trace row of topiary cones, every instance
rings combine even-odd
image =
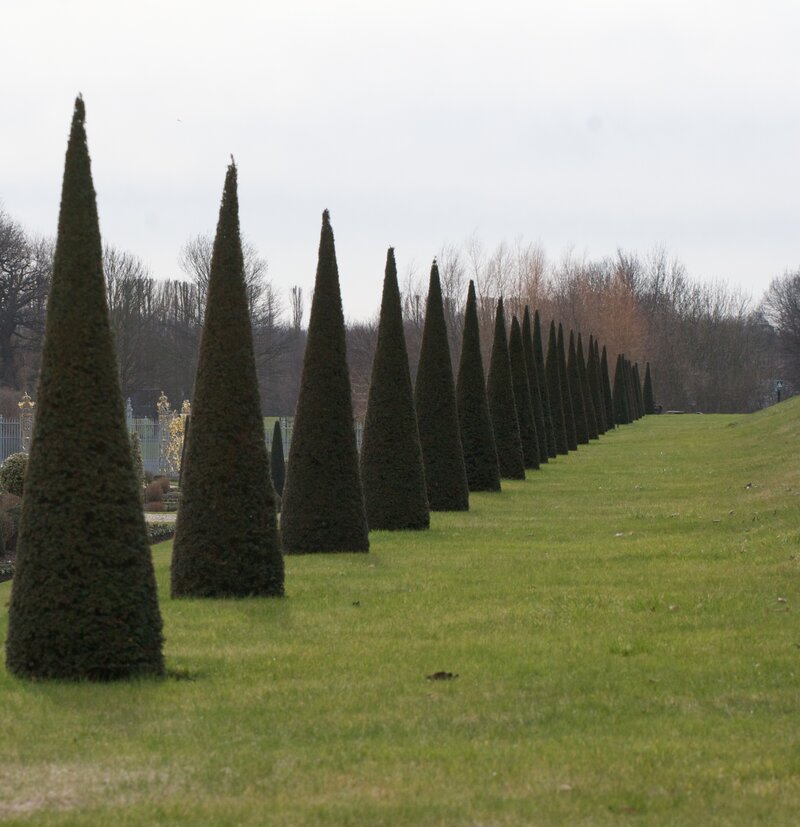
[[[280,533],[264,435],[243,270],[235,163],[227,170],[212,257],[206,310],[194,390],[192,422],[186,447],[171,573],[172,597],[281,596],[284,592],[284,552],[367,551],[369,528],[427,528],[430,510],[466,510],[469,490],[500,490],[500,476],[524,478],[525,471],[572,447],[547,396],[546,384],[530,377],[556,371],[562,398],[568,367],[552,326],[547,365],[542,359],[538,317],[513,322],[509,354],[501,300],[486,394],[480,357],[474,287],[470,288],[458,385],[453,382],[437,268],[433,267],[416,389],[412,394],[393,250],[388,253],[378,341],[359,467],[346,358],[345,332],[333,235],[327,210],[323,215],[318,264],[300,391],[284,489]],[[25,483],[5,659],[10,672],[31,679],[105,680],[164,673],[162,626],[153,568],[125,424],[106,299],[97,208],[86,139],[84,103],[77,98],[68,145],[38,395],[38,410]],[[619,395],[629,400],[618,422],[643,414],[645,403],[633,389],[634,370],[619,367]],[[240,399],[239,414],[231,421],[228,400]],[[580,339],[575,354],[577,370],[585,370]]]

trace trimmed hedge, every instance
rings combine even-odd
[[[540,316],[537,309],[534,314],[533,330],[532,334],[533,342],[533,348],[540,388],[548,457],[555,458],[558,452],[556,446],[556,424],[553,417],[548,376],[545,363],[542,340]],[[559,430],[563,428],[563,422],[558,423]]]
[[[529,308],[526,306],[524,312],[521,332],[525,362],[528,378],[528,382],[533,410],[533,414],[539,450],[539,463],[547,463],[549,457],[540,382],[533,345]]]
[[[500,475],[495,440],[490,417],[481,352],[476,297],[474,283],[469,281],[459,368],[456,386],[456,394],[461,440],[469,491],[499,491],[501,487]]]
[[[372,367],[371,378],[361,449],[360,464],[368,526],[370,530],[428,529],[430,518],[421,448],[406,346],[394,250],[389,247],[386,263],[377,344]]]
[[[501,478],[514,479],[525,479],[525,465],[514,393],[502,297],[497,304],[493,345],[487,384],[487,393],[497,452]]]
[[[232,162],[227,169],[210,267],[206,310],[195,378],[191,422],[182,475],[181,507],[178,512],[171,571],[172,597],[210,597],[281,596],[284,592],[284,568],[277,525],[275,494],[270,475],[256,371],[240,234],[236,167]],[[230,399],[237,399],[237,416],[230,416]]]
[[[26,478],[9,614],[6,665],[17,676],[34,679],[105,680],[164,674],[161,626],[154,573],[127,430],[108,312],[96,202],[86,138],[84,101],[76,99],[67,153],[37,398],[37,412]]]
[[[534,417],[524,353],[524,349],[520,325],[516,317],[513,316],[509,341],[509,353],[515,402],[517,411],[525,467],[535,470],[539,470],[539,446]]]
[[[315,285],[308,329],[299,397],[293,426],[282,506],[281,528],[285,553],[352,552],[367,552],[369,548],[368,530],[355,436],[351,391],[346,355],[345,330],[334,238],[327,209],[323,214]]]
[[[429,506],[432,511],[463,511],[469,508],[468,487],[459,427],[454,381],[444,314],[438,266],[435,259],[431,267],[429,290],[415,388],[415,401],[418,420]]]

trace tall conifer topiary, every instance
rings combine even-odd
[[[481,354],[476,297],[474,283],[470,280],[468,291],[459,369],[456,387],[457,404],[461,439],[469,491],[499,491],[501,487],[499,467],[493,429],[490,416]]]
[[[514,393],[502,297],[498,302],[496,313],[493,345],[487,382],[487,390],[491,419],[494,431],[501,477],[507,479],[525,479],[525,466]]]
[[[421,448],[406,346],[394,250],[388,248],[377,342],[373,363],[360,459],[368,527],[373,530],[428,529],[430,519]]]
[[[86,137],[84,102],[76,99],[66,159],[37,401],[37,413],[27,469],[17,548],[16,571],[11,592],[6,658],[8,670],[18,676],[32,679],[109,680],[163,673],[161,623],[150,551],[130,449],[110,327],[102,263],[102,247]]]
[[[599,360],[597,350],[597,342],[590,335],[587,370],[590,390],[595,410],[595,414],[597,423],[598,435],[604,434],[607,429],[601,377]]]
[[[567,454],[569,450],[563,407],[563,396],[561,388],[561,372],[559,368],[557,341],[554,322],[551,320],[546,361],[546,375],[550,404],[551,415],[554,428],[554,435],[556,443],[557,454]]]
[[[606,421],[607,430],[611,430],[615,427],[616,423],[614,415],[614,405],[608,363],[607,350],[604,344],[602,351],[600,366],[603,395],[603,399],[605,407]]]
[[[536,360],[534,353],[529,309],[527,305],[524,311],[522,327],[522,335],[525,363],[527,369],[534,419],[539,447],[539,463],[547,463],[549,458],[540,383]]]
[[[569,450],[577,450],[577,434],[572,397],[572,391],[567,368],[566,351],[562,323],[558,323],[557,348],[559,376],[561,384],[562,402],[567,442]]]
[[[534,417],[520,325],[516,317],[513,317],[509,342],[509,353],[512,375],[512,382],[520,432],[525,467],[535,470],[539,468],[539,446]]]
[[[285,457],[283,447],[283,441],[280,420],[276,420],[273,429],[270,457],[271,478],[276,492],[279,497],[282,497],[285,483]]]
[[[570,388],[576,435],[577,444],[587,444],[589,440],[589,434],[583,388],[577,359],[574,332],[570,331],[567,361],[567,372]]]
[[[537,309],[534,314],[532,338],[534,357],[536,364],[542,403],[542,411],[544,422],[544,429],[548,456],[554,459],[557,455],[556,442],[556,428],[552,413],[549,384],[543,350],[540,316]]]
[[[236,167],[232,162],[227,171],[210,266],[206,307],[192,402],[192,421],[182,478],[181,505],[177,518],[171,569],[172,597],[204,597],[281,596],[284,591],[284,570],[277,525],[275,494],[271,478],[256,371],[240,234]],[[234,397],[237,401],[237,415],[232,418],[229,405]]]
[[[625,380],[625,362],[623,354],[618,354],[615,370],[613,394],[614,408],[614,420],[617,425],[630,424],[628,392]]]
[[[594,402],[591,388],[589,380],[589,374],[584,352],[581,333],[578,334],[576,352],[578,369],[583,395],[588,436],[590,440],[598,438],[599,434]]]
[[[637,410],[638,418],[645,416],[645,410],[643,394],[641,377],[638,363],[634,363],[635,390],[637,399]]]
[[[643,392],[643,401],[645,414],[655,414],[655,407],[651,375],[649,361],[646,365]]]
[[[429,504],[432,511],[460,511],[469,509],[467,480],[460,434],[453,376],[438,267],[435,260],[432,264],[424,325],[415,388],[415,397]]]
[[[328,210],[323,213],[315,286],[308,329],[300,391],[293,427],[282,506],[281,529],[285,553],[346,552],[366,552],[369,548],[368,530],[359,469],[346,351],[345,330],[334,241]]]

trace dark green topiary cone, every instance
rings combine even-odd
[[[539,463],[547,463],[549,457],[539,376],[533,348],[533,344],[529,309],[526,305],[523,316],[522,333],[523,347],[530,391],[539,450]]]
[[[109,322],[96,203],[84,125],[85,115],[83,99],[77,98],[66,156],[52,283],[49,298],[33,439],[27,468],[9,616],[6,662],[10,672],[31,679],[110,680],[163,673],[161,623],[150,551],[130,449]]]
[[[366,552],[369,548],[368,530],[358,462],[350,384],[346,356],[345,330],[333,234],[327,209],[323,214],[317,271],[308,331],[301,385],[290,447],[282,509],[281,528],[285,553],[342,552]]]
[[[280,420],[276,420],[274,425],[271,445],[270,460],[270,466],[272,482],[278,496],[282,498],[285,482],[285,457],[283,447],[283,441]]]
[[[510,361],[504,316],[503,301],[501,297],[497,306],[493,345],[487,383],[487,394],[501,477],[507,479],[525,479],[524,458],[514,395]]]
[[[607,431],[613,429],[616,425],[614,414],[614,406],[609,373],[606,345],[603,345],[600,367],[603,393],[603,398],[605,407]]]
[[[429,290],[415,386],[415,399],[429,504],[432,511],[460,511],[469,509],[468,488],[460,435],[454,383],[442,298],[438,267],[435,259],[431,269]]]
[[[499,491],[501,487],[500,474],[493,430],[489,411],[480,344],[476,297],[474,283],[470,281],[468,291],[459,369],[456,387],[456,395],[461,439],[469,491]]]
[[[645,409],[641,378],[638,363],[634,363],[633,370],[635,384],[634,384],[637,408],[637,418],[642,418],[645,414]]]
[[[390,247],[387,257],[377,344],[373,363],[360,460],[368,526],[372,530],[428,529],[430,520],[421,448],[408,361],[394,252]]]
[[[556,440],[556,427],[553,419],[549,385],[543,352],[540,317],[538,309],[534,315],[533,331],[532,335],[534,356],[540,387],[547,451],[549,457],[554,459],[557,455]]]
[[[645,414],[655,414],[655,406],[652,383],[649,361],[646,364],[643,392],[643,401]]]
[[[625,367],[623,354],[619,354],[616,362],[613,392],[614,412],[614,420],[617,425],[627,424],[630,423],[628,394],[625,378]]]
[[[607,429],[605,415],[605,407],[603,398],[599,359],[597,353],[597,342],[590,336],[588,355],[587,371],[589,386],[595,412],[598,434],[601,435],[605,433]]]
[[[579,444],[585,444],[589,443],[589,437],[583,389],[577,358],[574,333],[570,331],[567,364],[567,373],[569,382],[577,442]]]
[[[539,468],[539,447],[528,380],[521,330],[518,320],[514,317],[512,321],[509,343],[509,353],[515,402],[517,411],[525,467],[536,470]]]
[[[577,449],[577,434],[573,404],[572,390],[568,372],[565,351],[566,351],[562,324],[558,323],[557,350],[559,378],[561,384],[562,404],[567,442],[568,447],[570,451]]]
[[[556,449],[558,454],[567,454],[569,450],[563,408],[563,396],[561,386],[561,372],[559,368],[557,339],[555,329],[555,324],[551,320],[546,361],[546,374]]]
[[[589,380],[587,364],[585,359],[581,333],[578,333],[576,353],[578,370],[583,397],[588,436],[590,440],[597,439],[599,435],[594,403]]]
[[[186,450],[186,465],[182,478],[181,506],[177,518],[171,569],[172,597],[241,597],[250,595],[277,596],[284,594],[284,568],[277,526],[275,491],[271,479],[256,372],[240,235],[236,168],[233,162],[227,170],[210,267],[206,310],[193,392],[191,432]],[[231,402],[236,399],[236,414],[231,416]]]

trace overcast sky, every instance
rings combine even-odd
[[[321,212],[331,209],[346,316],[364,318],[378,310],[386,247],[394,244],[401,273],[413,259],[423,272],[444,242],[460,243],[474,231],[489,248],[504,239],[540,242],[554,259],[570,248],[593,257],[665,245],[699,279],[722,279],[759,297],[773,276],[800,265],[800,4],[793,0],[554,0],[550,2],[303,2],[149,2],[0,0],[4,33],[0,59],[0,202],[31,232],[55,234],[64,155],[74,97],[82,91],[87,107],[87,129],[104,240],[140,256],[158,277],[178,276],[177,255],[185,239],[215,227],[225,169],[232,152],[238,163],[242,230],[269,261],[271,277],[279,288],[313,287]]]

